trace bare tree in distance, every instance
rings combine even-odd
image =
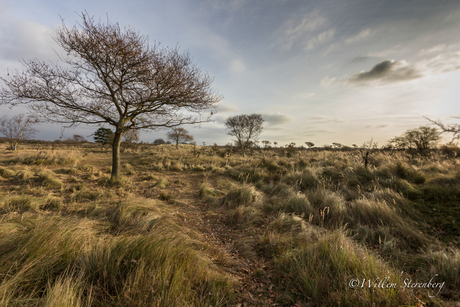
[[[123,134],[124,141],[125,141],[129,143],[133,143],[138,142],[140,138],[138,130],[134,129],[129,129],[131,130],[126,131],[124,135]]]
[[[86,140],[84,136],[76,134],[75,133],[72,137],[72,141],[77,142],[86,142]]]
[[[237,138],[236,143],[240,149],[243,156],[245,156],[246,150],[256,142],[259,136],[263,129],[262,125],[264,121],[261,115],[257,114],[245,115],[244,114],[227,118],[225,124],[228,134]]]
[[[178,147],[179,143],[185,142],[189,142],[194,140],[193,136],[184,128],[180,127],[174,127],[166,134],[168,138],[176,143],[176,150]]]
[[[38,131],[32,127],[37,121],[35,117],[31,116],[26,116],[23,114],[19,114],[10,118],[6,116],[0,117],[0,133],[6,136],[10,142],[12,151],[17,150],[17,146],[21,140],[25,140],[29,139]]]
[[[267,140],[262,141],[263,145],[264,143],[264,148],[270,148],[271,142]]]
[[[1,79],[5,85],[0,92],[0,104],[27,104],[31,110],[51,122],[67,124],[73,126],[80,124],[107,124],[114,127],[114,138],[112,144],[112,171],[111,178],[116,180],[119,176],[120,145],[123,134],[131,129],[153,129],[208,122],[213,112],[207,113],[209,109],[215,108],[219,99],[212,87],[212,78],[202,72],[193,64],[189,53],[180,53],[178,48],[173,49],[160,47],[159,43],[149,44],[148,38],[129,28],[121,29],[118,23],[96,21],[85,12],[81,16],[82,22],[70,29],[63,23],[54,36],[55,41],[64,49],[66,55],[59,59],[64,65],[36,61],[23,61],[24,71],[10,74]]]

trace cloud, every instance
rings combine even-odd
[[[387,57],[388,55],[396,53],[400,51],[401,49],[401,45],[397,45],[388,49],[377,52],[371,53],[368,55],[371,57],[379,57],[379,58],[383,57]]]
[[[345,41],[346,44],[350,44],[367,38],[372,34],[372,31],[370,29],[367,29],[363,30],[359,33],[355,35],[348,37]]]
[[[345,121],[341,120],[340,120],[336,118],[327,117],[325,116],[320,116],[317,115],[309,117],[309,121],[313,123],[311,124],[326,123],[341,123]]]
[[[217,107],[217,112],[220,113],[229,113],[241,110],[237,106],[230,104],[222,104]]]
[[[316,10],[312,12],[303,16],[296,15],[291,18],[284,23],[277,32],[277,36],[280,37],[278,43],[281,47],[282,50],[290,50],[292,46],[300,42],[303,42],[307,36],[325,24],[326,20],[324,17],[320,16],[319,12]]]
[[[246,67],[243,60],[238,58],[239,59],[234,59],[230,61],[229,67],[230,71],[234,73],[240,73],[246,70]]]
[[[305,100],[310,98],[316,95],[314,94],[316,93],[312,93],[308,92],[310,93],[301,93],[296,95],[295,98],[298,99]]]
[[[291,116],[277,112],[278,113],[272,114],[262,114],[263,119],[266,121],[269,126],[273,126],[280,125],[293,121],[293,119]]]
[[[61,49],[52,38],[53,30],[43,25],[33,22],[14,22],[12,23],[3,23],[0,27],[0,57],[5,60],[30,60],[36,58],[43,60],[57,59],[54,50],[58,51]]]
[[[326,88],[327,88],[337,83],[337,78],[333,77],[325,76],[320,82],[320,86]]]
[[[431,58],[420,61],[418,64],[420,67],[428,72],[435,73],[441,73],[454,71],[460,69],[460,52],[454,52],[450,53],[443,53]]]
[[[439,53],[441,51],[448,49],[448,46],[444,44],[439,44],[437,45],[436,45],[426,49],[422,49],[420,52],[422,54]]]
[[[373,59],[373,57],[367,56],[358,56],[354,58],[349,62],[352,63],[361,63],[366,62],[372,59]]]
[[[376,64],[373,68],[368,71],[364,71],[357,73],[350,77],[346,77],[341,80],[352,84],[387,83],[406,81],[437,74],[460,70],[460,52],[453,52],[449,53],[442,53],[436,56],[419,61],[413,64],[409,64],[405,61],[386,60]],[[337,82],[336,80],[327,77],[320,81],[322,86],[327,86]]]
[[[205,3],[204,7],[208,10],[210,9],[215,12],[235,12],[241,9],[245,3],[245,1],[243,0],[235,0],[223,1],[207,0]]]
[[[304,49],[308,51],[313,49],[320,45],[325,43],[329,41],[334,37],[336,30],[334,29],[329,29],[331,30],[324,31],[319,34],[316,36],[308,40]]]
[[[404,61],[386,60],[382,62],[375,65],[371,70],[367,71],[363,71],[356,74],[348,78],[347,77],[347,81],[354,84],[364,84],[370,82],[385,82],[383,83],[402,81],[416,79],[422,77],[422,73],[416,68],[408,64]]]

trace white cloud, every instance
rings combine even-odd
[[[233,0],[223,1],[207,0],[204,6],[206,9],[210,9],[214,11],[235,12],[241,9],[245,3],[245,0]]]
[[[314,94],[316,93],[312,93],[308,92],[310,93],[301,93],[296,95],[295,98],[298,99],[305,100],[310,98],[316,95]]]
[[[439,44],[437,45],[436,45],[426,49],[423,49],[419,52],[422,54],[438,53],[447,49],[448,47],[447,45],[443,44]]]
[[[320,86],[325,88],[329,87],[333,85],[337,82],[337,79],[334,77],[325,76],[320,82]]]
[[[314,37],[308,40],[304,49],[308,51],[313,49],[320,45],[325,43],[329,41],[334,37],[336,30],[334,29],[329,29],[329,30],[321,32],[321,33]]]
[[[278,44],[280,45],[282,50],[290,50],[292,46],[300,42],[304,41],[305,37],[319,28],[326,23],[326,19],[320,15],[316,10],[311,13],[301,16],[298,15],[294,16],[285,22],[277,32],[277,36],[279,36]]]
[[[240,108],[232,104],[225,103],[227,104],[220,104],[217,108],[217,112],[220,113],[228,113],[238,111],[240,110]]]
[[[0,57],[5,60],[30,60],[36,58],[44,60],[56,59],[56,55],[54,50],[58,51],[61,49],[52,38],[53,30],[40,24],[33,22],[11,22],[9,23],[4,23],[0,25]]]
[[[385,50],[373,53],[371,53],[367,56],[374,57],[387,57],[388,55],[396,53],[400,51],[401,49],[401,45],[397,45],[395,46],[394,46]]]
[[[246,67],[242,59],[234,59],[230,61],[229,67],[230,71],[236,73],[240,73],[246,70]]]
[[[228,68],[230,72],[235,73],[240,73],[246,69],[246,66],[243,58],[233,51],[228,40],[217,34],[210,29],[203,27],[191,27],[189,31],[190,33],[189,38],[191,38],[190,42],[194,45],[203,50],[210,53],[213,58],[219,61],[226,63]]]
[[[454,71],[460,69],[460,51],[458,52],[446,53],[442,53],[438,55],[428,59],[423,60],[417,63],[418,66],[429,73],[441,73]]]
[[[364,30],[363,30],[359,33],[355,35],[351,36],[346,39],[345,38],[345,43],[348,44],[352,43],[368,38],[372,33],[372,32],[369,28]]]

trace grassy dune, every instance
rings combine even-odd
[[[222,148],[202,147],[198,156],[190,147],[182,145],[177,151],[172,145],[127,149],[122,154],[122,177],[117,183],[110,180],[110,152],[95,148],[68,148],[64,150],[0,151],[0,306],[245,306],[445,306],[460,301],[460,167],[457,159],[435,152],[426,157],[413,157],[402,152],[376,152],[372,154],[370,166],[365,169],[359,151],[310,151],[261,150],[245,158],[238,155],[225,156]],[[421,284],[431,281],[438,285],[430,290]]]

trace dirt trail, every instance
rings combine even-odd
[[[199,196],[199,190],[205,176],[201,173],[179,172],[168,172],[161,175],[171,183],[165,191],[175,199],[171,204],[183,218],[183,223],[188,227],[199,230],[207,240],[207,244],[219,254],[215,262],[219,267],[235,276],[239,282],[239,289],[237,294],[238,302],[235,306],[241,307],[246,306],[279,306],[275,302],[277,295],[273,285],[270,281],[269,264],[266,260],[257,256],[249,257],[238,252],[238,245],[242,242],[253,242],[257,234],[251,231],[239,230],[228,225],[226,215],[218,206],[205,203]],[[156,190],[150,197],[161,197],[162,190]],[[261,276],[257,275],[258,271]]]

